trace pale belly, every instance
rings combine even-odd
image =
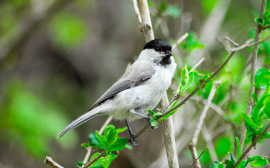
[[[126,119],[130,121],[138,119],[141,119],[142,117],[135,114],[130,113],[129,110],[133,109],[137,112],[145,115],[149,115],[147,111],[148,109],[152,110],[153,109],[157,106],[161,99],[163,95],[166,91],[170,85],[172,77],[170,73],[165,74],[161,74],[159,73],[151,79],[143,84],[130,89],[128,89],[119,93],[113,100],[114,108],[113,112],[111,113],[116,120],[122,120]]]

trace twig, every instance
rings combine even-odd
[[[197,160],[204,154],[207,149],[207,146],[201,153],[198,157],[198,158],[197,157],[189,167],[190,168],[192,167]]]
[[[174,50],[178,44],[179,44],[188,37],[188,35],[190,34],[186,33],[180,37],[172,46],[172,50]]]
[[[256,139],[252,141],[252,142],[248,147],[242,154],[235,164],[234,167],[236,168],[240,163],[243,158],[244,160],[244,158],[252,148],[253,147],[255,146],[259,139],[260,140],[262,137],[267,131],[270,127],[270,122],[267,127],[262,131]]]
[[[60,165],[56,162],[50,157],[46,156],[45,161],[44,159],[44,163],[49,165],[54,168],[64,168],[64,167]]]
[[[268,25],[264,27],[263,26],[262,31],[267,29],[270,28],[270,25]]]
[[[195,168],[200,168],[201,166],[198,160],[196,161],[195,161],[198,156],[196,151],[196,147],[199,135],[201,131],[203,124],[204,121],[208,110],[217,88],[219,86],[220,82],[218,81],[219,82],[214,82],[213,86],[208,97],[207,102],[207,103],[204,108],[201,115],[197,126],[192,139],[189,145],[189,147],[191,151],[194,162],[195,160],[194,167]]]
[[[217,154],[216,154],[213,142],[212,141],[213,138],[210,134],[206,126],[204,125],[202,128],[202,134],[206,142],[209,149],[210,154],[211,156],[211,160],[218,160]]]
[[[99,134],[102,134],[105,129],[110,122],[112,121],[113,117],[112,116],[108,117],[108,118],[100,129],[99,132]]]
[[[138,8],[138,4],[137,0],[133,0],[133,4],[135,12],[135,14],[136,14],[140,25],[139,30],[142,31],[142,25],[141,16]]]
[[[83,168],[87,168],[88,167],[100,158],[102,157],[105,152],[106,151],[102,151],[97,157],[92,160],[93,161],[88,162],[81,167]]]
[[[256,30],[255,43],[252,54],[251,71],[251,76],[250,83],[253,84],[254,84],[255,71],[256,59],[257,61],[258,45],[259,38],[261,31],[261,27],[258,23]],[[248,105],[246,113],[248,115],[250,115],[252,108],[252,95],[254,91],[254,86],[252,85],[250,85],[249,96],[248,101]],[[244,122],[243,121],[242,127],[242,131],[241,135],[240,140],[241,149],[243,149],[245,139],[247,130],[246,130]],[[259,17],[262,18],[265,11],[265,8],[267,0],[262,0],[261,9],[260,8],[260,13]]]
[[[197,68],[205,59],[204,56],[202,59],[198,61],[198,63],[193,66],[193,68],[188,72],[191,72]]]

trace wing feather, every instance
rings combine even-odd
[[[133,68],[135,66],[133,66],[115,83],[94,103],[88,111],[98,106],[108,100],[113,98],[116,94],[123,91],[142,84],[148,80],[154,75],[155,71],[153,68],[151,68],[144,66],[137,65],[137,69]]]

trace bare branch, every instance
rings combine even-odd
[[[142,22],[141,17],[138,6],[138,4],[137,0],[133,0],[133,4],[135,12],[135,14],[136,14],[140,25],[139,30],[142,31],[142,27],[140,26],[142,26]]]
[[[44,159],[44,163],[48,164],[49,165],[54,168],[64,168],[64,167],[60,165],[56,162],[50,157],[46,156],[45,161]]]
[[[88,167],[96,161],[103,156],[104,153],[105,155],[105,151],[102,151],[97,157],[92,160],[93,161],[88,162],[81,167],[83,168],[87,168]]]
[[[203,124],[204,121],[208,110],[217,88],[220,84],[219,80],[218,82],[214,82],[213,86],[208,97],[207,102],[207,103],[204,108],[201,115],[197,126],[192,139],[189,145],[190,150],[194,161],[195,161],[194,168],[200,168],[201,166],[198,160],[196,162],[196,158],[198,158],[197,152],[196,151],[196,147],[199,135],[201,131]]]
[[[179,44],[188,37],[188,35],[190,34],[186,33],[180,37],[172,46],[172,50],[174,50],[178,44]]]
[[[252,54],[251,71],[251,76],[250,83],[253,84],[254,84],[255,71],[256,59],[257,61],[258,45],[260,43],[256,43],[260,40],[259,39],[261,31],[261,27],[258,23],[256,30],[255,43]],[[250,115],[252,108],[252,95],[254,91],[254,86],[252,85],[250,85],[249,96],[248,101],[248,105],[246,113],[248,115]],[[240,139],[241,149],[243,149],[245,139],[247,130],[246,130],[244,122],[243,121],[242,127],[242,131]],[[267,0],[262,0],[261,9],[260,8],[260,13],[259,17],[262,18],[265,11],[265,8]]]
[[[204,154],[207,149],[207,146],[201,153],[198,157],[198,158],[197,157],[189,167],[190,168],[193,166],[196,161],[197,163],[197,160]]]

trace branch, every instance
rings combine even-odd
[[[252,142],[248,147],[242,154],[235,164],[234,167],[236,168],[248,153],[256,144],[262,137],[267,131],[270,127],[270,122],[267,127],[261,132],[257,138],[253,141]]]
[[[102,151],[98,156],[91,161],[86,163],[86,164],[81,167],[83,168],[87,168],[88,167],[100,158],[102,157],[105,152],[106,151]]]
[[[146,43],[147,42],[148,42],[154,39],[154,35],[152,25],[150,16],[149,9],[148,5],[147,0],[138,0],[140,10],[141,18],[141,24],[143,31]]]
[[[196,161],[197,163],[197,160],[204,154],[207,149],[207,146],[201,153],[198,157],[198,158],[197,157],[189,167],[190,168],[193,166]]]
[[[200,168],[201,166],[198,160],[196,162],[196,158],[198,158],[197,152],[196,151],[196,147],[199,135],[201,131],[203,124],[204,121],[208,110],[217,88],[220,84],[219,80],[218,82],[214,82],[213,86],[208,97],[207,102],[207,103],[204,108],[201,115],[197,126],[192,139],[189,145],[189,150],[190,148],[193,159],[195,162],[194,165],[194,168]]]
[[[178,44],[179,44],[188,37],[188,35],[190,34],[186,33],[180,37],[172,46],[172,50],[174,50]]]
[[[54,168],[64,168],[64,167],[60,165],[56,162],[50,157],[46,156],[45,161],[44,159],[44,163],[48,164],[49,165]]]
[[[255,71],[256,59],[257,61],[258,45],[260,43],[256,43],[260,40],[259,39],[261,31],[261,27],[258,23],[256,30],[255,43],[252,54],[251,71],[251,76],[250,83],[253,84],[254,84]],[[250,115],[252,108],[252,95],[254,91],[254,89],[253,85],[250,85],[249,96],[248,101],[248,105],[246,113],[248,115]],[[243,149],[245,137],[246,137],[246,133],[247,131],[245,127],[245,123],[243,121],[242,127],[242,131],[240,139],[241,149]],[[258,17],[262,18],[265,11],[265,8],[267,0],[262,0],[262,1],[260,12],[260,16]]]

